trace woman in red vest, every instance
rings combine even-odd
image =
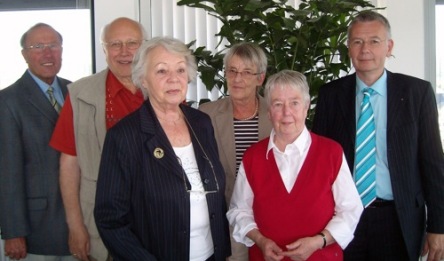
[[[248,246],[250,260],[342,260],[342,251],[352,239],[354,231],[363,209],[362,205],[340,145],[332,140],[309,132],[304,124],[310,104],[309,88],[304,75],[296,71],[284,70],[270,77],[265,87],[265,97],[268,104],[268,113],[274,127],[269,137],[250,147],[245,153],[238,173],[232,198],[227,216],[234,229],[233,235],[234,239]]]

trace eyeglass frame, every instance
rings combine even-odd
[[[50,51],[60,51],[62,48],[63,47],[61,43],[50,43],[46,44],[42,43],[38,43],[33,45],[31,45],[23,48],[26,50],[33,50],[36,52],[42,52],[47,48],[49,48]]]
[[[186,173],[184,169],[180,158],[178,156],[177,159],[182,170],[182,175],[184,186],[186,192],[191,194],[192,192],[195,193],[199,193],[204,195],[209,194],[218,193],[219,191],[219,186],[216,175],[214,169],[213,165],[210,159],[205,156],[203,157],[208,161],[213,174],[214,179],[216,184],[216,190],[211,190],[209,191],[205,190],[205,186],[203,186],[204,190],[205,191],[202,191],[192,190],[192,185],[190,190],[188,187],[186,181]]]
[[[203,184],[204,190],[205,191],[193,191],[191,185],[191,189],[188,189],[188,187],[186,181],[186,173],[184,169],[180,158],[176,156],[178,162],[181,167],[182,171],[182,175],[184,186],[186,192],[191,194],[191,192],[198,193],[200,193],[204,195],[218,193],[220,189],[216,174],[212,162],[205,151],[193,129],[191,125],[188,121],[186,117],[184,117],[185,122],[186,122],[189,127],[199,146],[201,150],[204,155],[203,158],[207,160],[209,164],[212,171],[213,175],[216,185],[216,190],[207,191],[205,190],[205,186]]]
[[[115,41],[107,42],[102,42],[102,45],[104,45],[108,48],[116,51],[121,50],[125,45],[127,49],[132,50],[137,50],[142,44],[145,40],[128,40],[124,42],[119,40]],[[137,47],[130,47],[128,44],[131,43],[137,43]],[[112,46],[115,44],[116,44],[116,46]]]
[[[230,78],[236,78],[239,73],[241,77],[241,78],[246,79],[250,79],[255,76],[262,74],[262,72],[254,73],[250,71],[246,70],[247,71],[238,71],[234,69],[230,68],[230,69],[226,70],[228,69],[225,70],[225,75]]]
[[[379,37],[375,37],[368,40],[364,40],[360,38],[353,39],[348,42],[349,49],[350,48],[360,48],[365,45],[369,46],[373,48],[378,48],[376,47],[382,46],[380,45],[388,39],[380,39]]]

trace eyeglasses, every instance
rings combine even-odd
[[[351,47],[358,48],[362,47],[365,44],[373,48],[378,47],[387,39],[373,38],[365,42],[363,39],[354,39],[349,42],[349,46]]]
[[[129,40],[125,42],[120,41],[104,42],[102,44],[106,45],[109,49],[117,51],[121,49],[123,46],[127,46],[125,47],[130,50],[135,50],[139,48],[142,42],[143,41],[133,40]]]
[[[182,168],[182,174],[185,191],[191,194],[194,193],[196,194],[194,195],[204,195],[208,194],[215,193],[219,192],[219,186],[214,169],[213,165],[210,159],[205,156],[204,157],[208,162],[212,171],[216,186],[216,190],[205,191],[205,187],[203,183],[202,186],[204,190],[200,191],[201,190],[192,190],[192,186],[190,190],[186,182],[186,173],[184,169],[180,158],[178,156],[177,159]],[[204,154],[206,154],[205,151]]]
[[[48,43],[50,44],[37,43],[37,44],[26,47],[23,49],[32,50],[35,52],[42,52],[47,48],[48,48],[52,51],[57,51],[61,50],[62,46],[61,44],[57,43]]]
[[[246,79],[252,78],[254,76],[261,74],[260,72],[258,73],[254,73],[250,71],[242,71],[240,72],[234,69],[227,69],[229,70],[225,70],[226,77],[233,78],[237,77],[238,74],[240,74],[241,78]]]
[[[204,155],[203,158],[208,161],[209,164],[211,169],[216,186],[216,190],[206,191],[193,191],[191,187],[189,190],[186,181],[186,174],[181,161],[179,157],[177,157],[178,161],[182,168],[182,174],[184,185],[185,191],[191,194],[204,195],[214,193],[218,193],[219,191],[219,186],[217,178],[214,169],[213,165],[207,154],[204,149],[193,129],[191,125],[188,121],[186,117],[184,117],[184,119],[191,131]],[[202,187],[205,189],[205,186]]]

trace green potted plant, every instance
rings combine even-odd
[[[288,4],[286,0],[181,0],[176,4],[190,7],[201,8],[205,10],[222,22],[221,30],[215,35],[221,38],[220,44],[224,41],[226,49],[240,41],[254,42],[261,46],[266,52],[268,59],[268,65],[267,74],[270,75],[283,69],[291,69],[304,73],[310,86],[310,92],[312,99],[312,105],[306,122],[309,127],[312,119],[318,91],[320,86],[325,83],[338,78],[349,72],[351,67],[346,42],[348,25],[355,13],[362,9],[375,8],[369,1],[361,0],[301,0],[299,6],[295,8]],[[204,47],[195,47],[194,54],[198,62],[198,70],[202,81],[208,90],[218,88],[223,95],[228,95],[223,72],[223,54],[225,50],[213,53]],[[195,40],[188,45],[194,45]]]

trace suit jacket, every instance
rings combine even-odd
[[[234,132],[233,113],[233,106],[230,98],[227,97],[216,101],[203,104],[198,108],[209,115],[212,121],[214,127],[216,140],[218,145],[218,149],[221,161],[225,171],[226,181],[226,187],[225,196],[228,205],[230,203],[236,176],[236,157]],[[259,96],[259,113],[258,140],[262,140],[270,135],[272,127],[271,121],[269,120],[268,115],[267,103],[263,97]]]
[[[28,253],[43,255],[70,255],[68,244],[68,231],[59,186],[59,160],[60,154],[48,145],[57,120],[58,114],[51,105],[48,99],[28,72],[25,72],[22,77],[13,84],[0,92],[0,224],[3,239],[26,237],[27,249]],[[68,80],[57,77],[64,97],[67,93]]]
[[[396,209],[407,249],[411,260],[418,259],[423,242],[426,226],[428,232],[437,233],[444,233],[444,160],[438,125],[438,115],[435,96],[430,83],[410,76],[387,72],[387,149],[388,165]],[[355,109],[356,85],[356,75],[353,74],[327,84],[320,89],[312,131],[331,138],[339,142],[343,147],[349,167],[353,170],[356,127]],[[427,206],[427,219],[426,217],[425,206]]]
[[[104,145],[97,184],[96,203],[94,213],[97,226],[103,241],[110,252],[114,260],[189,260],[190,224],[190,205],[189,194],[186,189],[191,187],[164,132],[148,100],[141,108],[123,119],[107,132]],[[182,110],[191,127],[190,133],[199,170],[206,191],[217,190],[217,183],[219,187],[218,193],[211,193],[206,195],[213,241],[215,260],[224,260],[230,253],[228,222],[225,216],[226,206],[223,193],[225,186],[225,180],[222,166],[219,160],[216,143],[210,119],[206,114],[187,106],[181,105]],[[214,166],[214,174],[210,166]]]

